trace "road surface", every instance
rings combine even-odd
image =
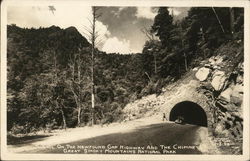
[[[155,124],[144,126],[139,127],[133,130],[127,132],[115,133],[84,139],[62,144],[58,144],[49,148],[37,150],[29,151],[31,153],[63,153],[92,154],[202,154],[197,148],[199,146],[201,139],[198,133],[200,126],[185,124],[187,125],[181,125],[173,123],[159,123]]]

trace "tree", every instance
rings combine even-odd
[[[96,47],[100,42],[98,41],[97,43],[97,38],[100,36],[96,30],[96,25],[97,17],[98,19],[101,15],[102,14],[98,13],[99,8],[94,6],[92,8],[92,20],[89,20],[90,24],[90,27],[86,27],[85,25],[86,32],[87,30],[87,35],[88,35],[91,42],[91,98],[92,116],[92,126],[95,122],[94,116],[95,100],[95,82],[94,78],[95,68],[95,57]]]
[[[158,71],[158,65],[157,65],[159,61],[158,61],[157,57],[159,56],[159,53],[161,49],[161,45],[159,41],[157,40],[151,39],[153,40],[150,40],[146,41],[146,42],[143,49],[143,53],[148,55],[147,56],[148,60],[145,60],[144,64],[148,67],[144,68],[149,70],[145,71],[151,75],[151,74],[153,70],[154,75],[157,75]],[[152,59],[151,60],[151,55],[154,58]],[[153,66],[152,64],[151,66],[152,63],[151,63],[153,59]]]
[[[52,58],[53,63],[50,74],[48,76],[50,77],[51,81],[52,82],[47,82],[48,84],[49,89],[51,89],[51,91],[53,94],[52,100],[51,100],[57,110],[59,110],[61,114],[63,122],[63,127],[65,130],[67,126],[66,119],[66,118],[63,107],[64,105],[64,86],[65,86],[62,78],[63,74],[60,70],[57,63],[57,55],[55,51],[52,51],[53,55],[53,60]]]
[[[191,8],[186,19],[186,21],[188,21],[190,27],[188,28],[187,35],[187,39],[189,43],[189,51],[195,53],[196,53],[198,48],[200,48],[202,53],[204,54],[205,48],[212,51],[215,47],[216,48],[227,40],[232,37],[230,23],[230,15],[229,8],[221,8],[205,7],[202,7],[198,8]]]
[[[159,37],[161,43],[160,47],[157,51],[157,57],[160,61],[157,66],[157,72],[159,77],[164,78],[171,76],[175,77],[180,75],[180,60],[183,56],[181,55],[184,55],[184,61],[187,66],[187,62],[185,58],[186,54],[182,49],[183,43],[184,45],[183,38],[183,34],[182,30],[179,25],[173,24],[173,15],[170,15],[170,14],[167,7],[160,7],[158,11],[158,13],[155,17],[153,26],[151,28],[151,32],[155,33],[155,35]],[[179,73],[179,75],[176,74]]]
[[[158,11],[158,14],[155,16],[154,23],[151,28],[151,32],[155,33],[159,38],[162,44],[162,48],[164,48],[168,47],[170,49],[172,44],[171,43],[169,40],[169,39],[171,35],[171,31],[173,28],[173,17],[169,14],[168,7],[160,7]]]
[[[80,49],[80,51],[79,52],[74,54],[69,63],[69,79],[67,79],[67,85],[72,93],[73,95],[74,100],[77,107],[77,123],[79,127],[81,124],[81,112],[87,105],[87,101],[86,99],[90,92],[91,86],[90,87],[91,82],[88,68],[89,64],[88,57],[85,56],[85,53],[89,51],[88,50]]]
[[[156,38],[153,32],[152,34],[152,31],[149,31],[151,30],[144,27],[144,28],[140,30],[145,34],[148,39],[145,44],[143,49],[143,53],[152,53],[152,54],[154,58],[154,73],[156,76],[157,72],[157,55],[159,51],[161,46],[160,45],[159,41]],[[146,73],[146,74],[149,78],[148,73]]]

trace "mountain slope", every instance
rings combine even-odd
[[[68,127],[85,126],[91,122],[91,98],[90,81],[91,71],[90,67],[91,63],[91,52],[90,45],[84,37],[73,27],[64,29],[54,26],[48,28],[30,29],[24,29],[13,25],[7,27],[8,48],[7,46],[8,66],[8,129],[14,128],[18,132],[32,131],[36,128],[44,128],[55,121],[55,128],[63,126],[64,119]],[[142,54],[131,55],[109,54],[96,50],[95,55],[95,70],[94,79],[96,96],[95,109],[95,115],[96,123],[108,123],[121,119],[121,111],[126,104],[132,99],[138,99],[142,89],[146,86],[148,79],[145,73],[143,60],[146,55]],[[55,102],[56,98],[59,98],[59,104]],[[80,124],[76,122],[80,119]],[[26,126],[26,130],[21,130]]]

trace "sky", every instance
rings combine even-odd
[[[99,40],[96,41],[100,42],[97,49],[104,51],[108,53],[119,53],[124,54],[133,53],[137,53],[141,52],[145,43],[147,39],[144,33],[141,32],[141,29],[146,28],[150,28],[153,24],[154,18],[157,14],[158,8],[146,7],[101,7],[98,11],[101,15],[97,20],[96,25],[96,29],[99,35]],[[7,12],[7,24],[16,24],[17,26],[29,28],[49,27],[53,25],[58,26],[62,28],[66,28],[72,26],[76,27],[81,34],[88,39],[88,35],[86,30],[90,25],[89,19],[90,21],[92,17],[91,12],[91,7],[89,6],[73,5],[75,6],[63,5],[56,6],[9,6]],[[169,10],[173,9],[173,13],[176,18],[181,17],[187,13],[188,8],[170,8]]]

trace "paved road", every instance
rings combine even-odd
[[[36,152],[43,153],[73,153],[102,154],[201,154],[201,152],[197,149],[196,145],[199,145],[199,138],[197,138],[197,130],[201,127],[194,125],[182,125],[171,123],[160,123],[141,127],[129,132],[123,133],[117,133],[95,137],[87,139],[80,140],[70,143],[53,146],[53,148],[30,152],[32,153]]]

